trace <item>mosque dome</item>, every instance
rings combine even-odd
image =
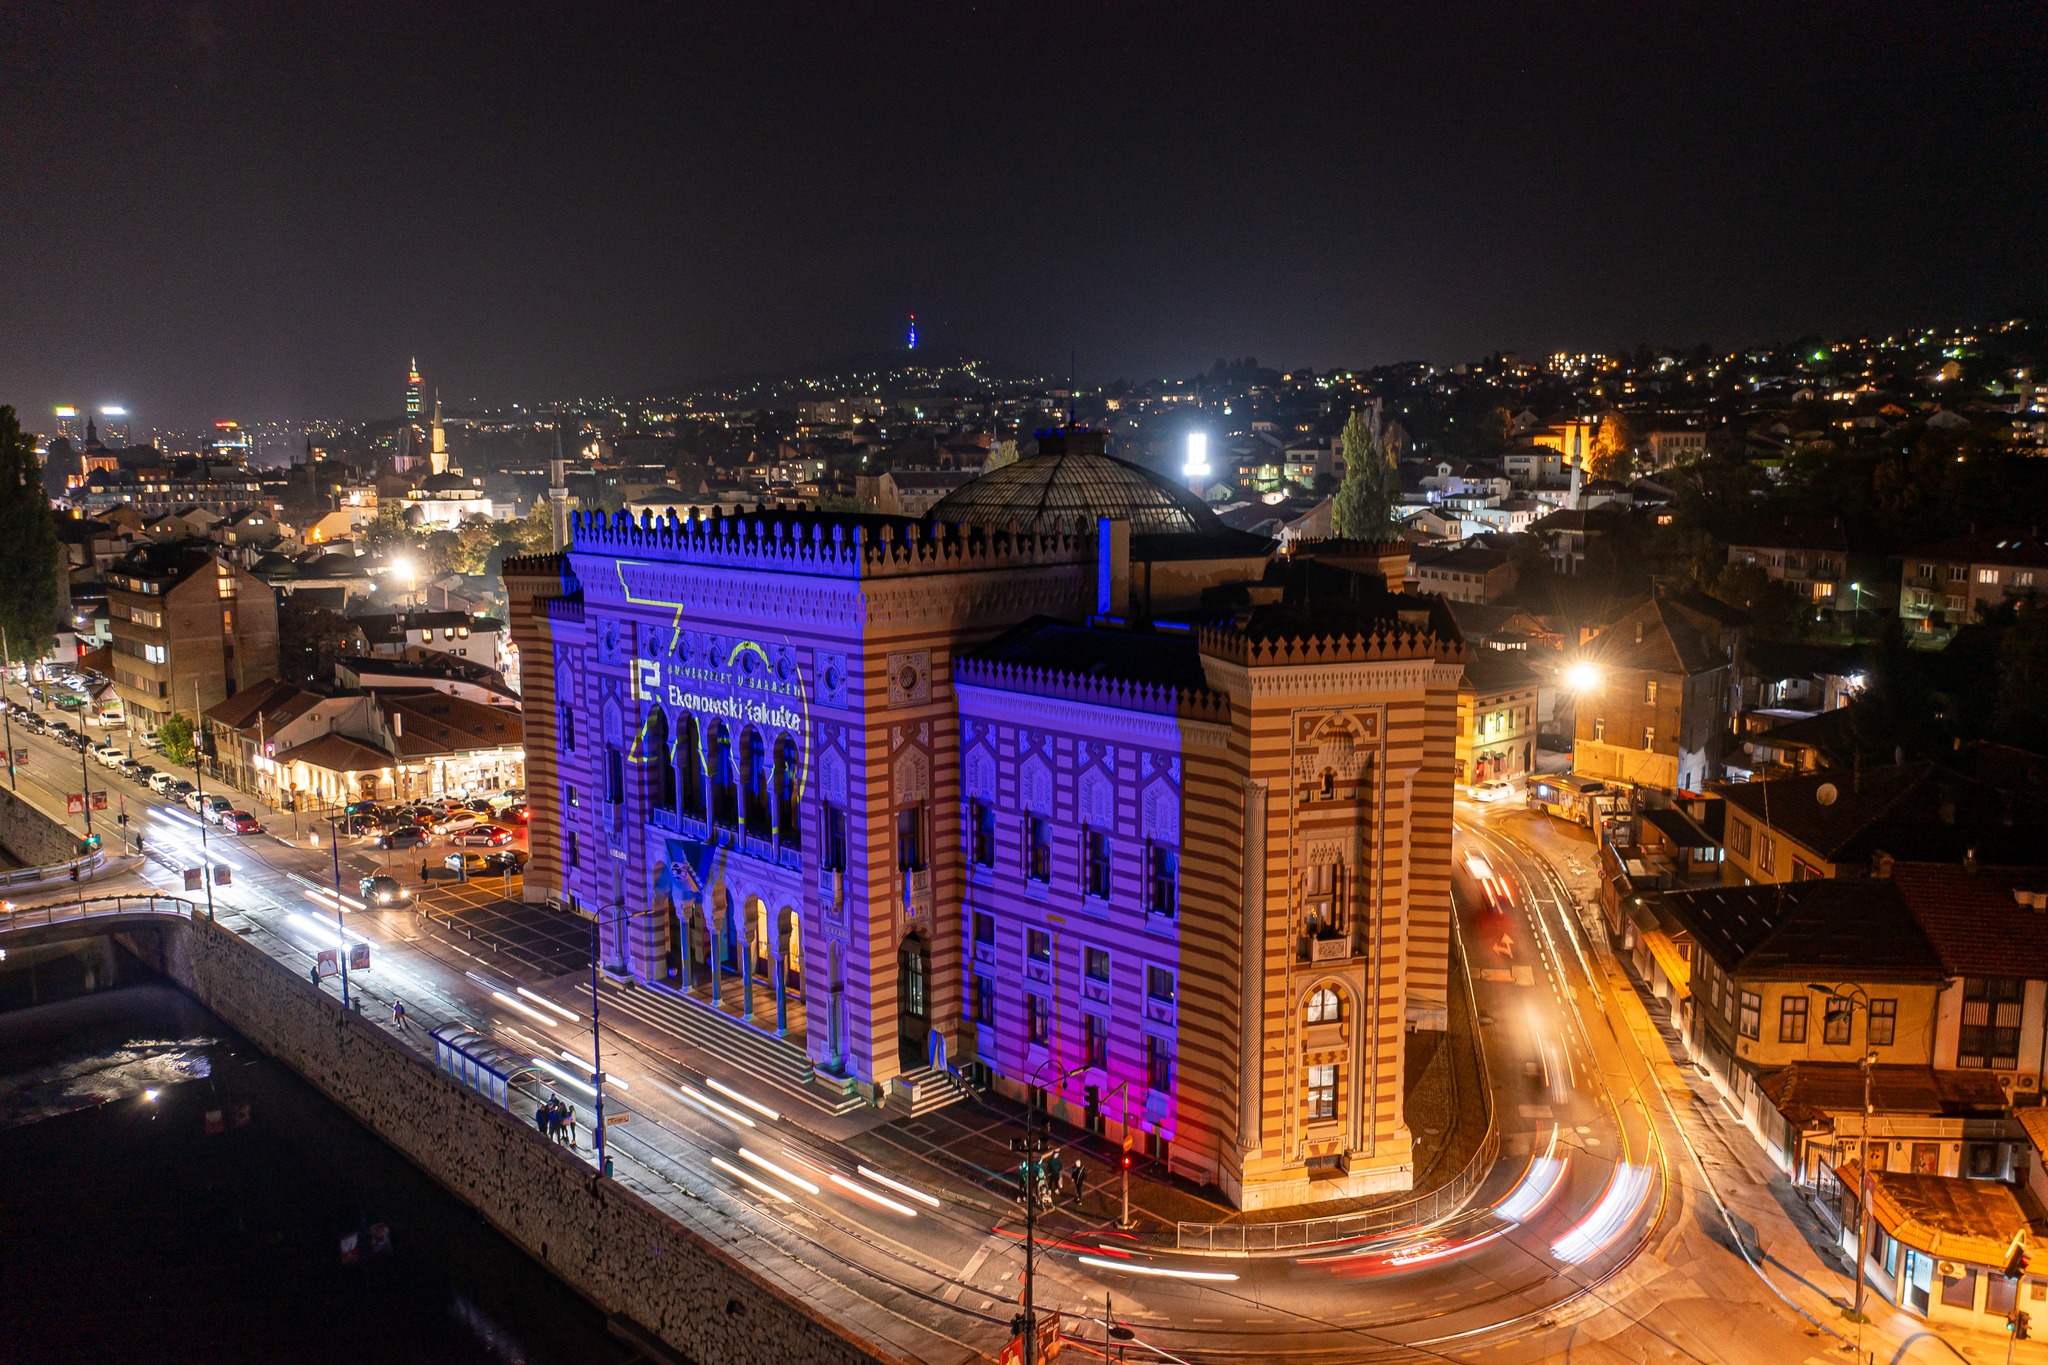
[[[1038,452],[975,478],[944,497],[926,514],[934,521],[1016,531],[1071,529],[1076,521],[1110,517],[1128,520],[1133,535],[1210,535],[1226,529],[1212,510],[1197,496],[1146,469],[1105,453],[1103,433],[1083,430],[1041,431]]]

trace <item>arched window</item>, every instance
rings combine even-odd
[[[800,817],[798,790],[798,760],[795,742],[787,735],[783,735],[775,743],[774,782],[777,842],[784,847],[794,848],[800,845]]]
[[[676,772],[682,813],[701,819],[705,812],[703,757],[700,747],[700,732],[695,716],[685,715],[676,740],[673,766]]]
[[[1341,1017],[1341,1001],[1337,992],[1329,987],[1319,987],[1310,995],[1306,1009],[1306,1022],[1310,1024],[1337,1023]]]
[[[741,745],[741,770],[744,783],[744,821],[747,832],[760,837],[772,835],[772,814],[769,784],[769,762],[766,746],[758,730],[750,728],[743,733]]]
[[[716,823],[730,827],[738,825],[738,795],[729,730],[723,721],[714,721],[711,728],[708,755],[710,774],[712,819]]]
[[[674,768],[670,760],[668,723],[665,711],[656,705],[644,727],[638,758],[645,767],[649,780],[647,784],[650,805],[653,809],[673,813],[676,809],[677,792]]]

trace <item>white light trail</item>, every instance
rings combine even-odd
[[[858,1172],[869,1179],[936,1209],[941,1207],[941,1202],[938,1198],[863,1165],[857,1167]]]
[[[820,1187],[748,1149],[741,1148],[739,1154],[742,1158],[815,1196],[821,1193]]]
[[[558,1080],[595,1098],[595,1090],[587,1083],[540,1057],[535,1056],[531,1058],[533,1064]]]
[[[1196,1271],[1116,1261],[1082,1254],[1077,1258],[1080,1263],[1103,1269],[1148,1276],[1211,1282],[1235,1282],[1240,1278],[1237,1274],[1228,1272]]]
[[[832,1183],[859,1197],[910,1218],[917,1217],[916,1211],[908,1206],[865,1187],[837,1173],[832,1173],[828,1176]]]
[[[713,1156],[710,1161],[713,1166],[735,1177],[761,1192],[784,1202],[794,1202],[791,1196],[727,1162],[721,1157]]]
[[[559,1006],[550,1000],[522,986],[515,986],[516,993],[566,1018],[569,1022],[580,1023],[580,1016]]]
[[[565,1049],[559,1049],[559,1054],[562,1058],[576,1063],[584,1068],[586,1072],[593,1071],[597,1069],[593,1064]],[[630,1084],[610,1073],[604,1073],[604,1081],[608,1084],[615,1085],[623,1091],[630,1091]]]
[[[1512,1223],[1523,1223],[1541,1209],[1562,1185],[1569,1162],[1547,1156],[1533,1158],[1528,1170],[1513,1191],[1495,1207],[1495,1212]]]
[[[496,1000],[505,1005],[520,1011],[538,1021],[551,1027],[558,1026],[559,1021],[499,991],[490,992]]]
[[[727,1119],[751,1129],[757,1127],[754,1120],[722,1104],[685,1083],[678,1083],[676,1087],[677,1093],[690,1102],[718,1114]]]
[[[779,1120],[780,1115],[777,1111],[752,1099],[714,1078],[707,1078],[707,1086],[766,1117],[772,1121]]]
[[[1651,1172],[1645,1167],[1623,1164],[1617,1166],[1602,1199],[1585,1219],[1553,1243],[1552,1252],[1559,1260],[1573,1264],[1581,1263],[1598,1254],[1614,1241],[1639,1212],[1650,1190]]]

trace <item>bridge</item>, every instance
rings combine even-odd
[[[109,934],[137,928],[159,926],[167,922],[205,917],[205,906],[185,899],[163,895],[121,894],[86,898],[0,912],[0,949],[29,946],[91,934]]]

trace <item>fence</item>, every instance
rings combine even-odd
[[[104,864],[106,856],[104,850],[96,850],[86,856],[50,865],[17,869],[0,874],[0,890],[36,885],[45,882],[64,880],[74,874],[80,879],[98,871]]]
[[[1460,1210],[1476,1192],[1498,1157],[1500,1134],[1470,972],[1463,959],[1463,946],[1455,932],[1452,937],[1465,985],[1480,1087],[1486,1098],[1486,1128],[1479,1146],[1454,1178],[1432,1190],[1409,1200],[1348,1213],[1288,1222],[1176,1223],[1176,1246],[1179,1250],[1228,1255],[1251,1255],[1298,1251],[1331,1243],[1346,1242],[1434,1223]]]
[[[201,908],[193,902],[172,896],[128,894],[97,897],[0,912],[0,933],[72,923],[88,923],[97,919],[151,915],[169,918],[190,918],[201,913]]]

